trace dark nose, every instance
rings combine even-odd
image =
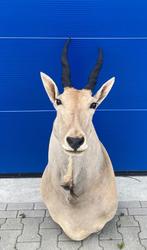
[[[71,148],[74,148],[72,149],[77,150],[84,142],[84,137],[67,137],[67,141]]]

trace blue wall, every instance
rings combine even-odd
[[[114,167],[116,171],[147,171],[147,95],[146,72],[147,44],[147,34],[146,30],[147,20],[147,3],[145,0],[140,2],[129,1],[103,0],[42,0],[20,1],[16,0],[12,1],[5,0],[0,2],[0,116],[0,173],[32,173],[42,172],[47,162],[48,141],[55,114],[42,85],[40,78],[39,72],[42,71],[49,74],[56,82],[62,91],[60,78],[61,74],[60,57],[65,38],[71,36],[73,40],[70,47],[69,58],[72,70],[72,78],[74,85],[78,88],[84,86],[87,80],[89,72],[95,63],[98,51],[98,47],[102,47],[104,51],[104,64],[98,82],[97,88],[112,76],[116,76],[116,82],[111,92],[107,98],[99,108],[94,117],[94,123],[100,138],[106,147],[111,157]]]

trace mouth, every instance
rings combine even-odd
[[[81,154],[86,150],[70,150],[64,149],[65,151],[66,152],[70,154],[77,155]]]

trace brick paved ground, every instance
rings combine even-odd
[[[64,249],[65,250],[117,250],[121,249],[128,250],[142,250],[147,249],[147,202],[133,201],[129,202],[120,202],[117,213],[114,219],[106,225],[101,233],[92,235],[83,241],[77,242],[71,240],[66,236],[58,225],[52,221],[46,209],[42,203],[10,203],[8,204],[0,203],[0,250],[48,250]]]

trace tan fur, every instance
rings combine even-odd
[[[43,174],[41,182],[41,194],[51,216],[62,228],[69,237],[74,240],[81,240],[93,233],[101,230],[107,222],[113,218],[116,212],[117,206],[117,197],[114,173],[110,159],[104,147],[97,136],[96,132],[92,123],[92,117],[95,110],[90,109],[89,107],[92,102],[100,103],[108,93],[112,87],[113,83],[109,80],[99,92],[98,91],[94,97],[89,90],[77,90],[73,88],[65,88],[63,94],[54,97],[62,100],[62,105],[57,106],[55,100],[52,102],[57,110],[57,116],[54,123],[49,146],[49,162]],[[78,136],[84,136],[85,140],[83,144],[80,147],[77,153],[74,153],[66,141],[67,136],[77,137]],[[73,188],[73,195],[70,191],[63,188],[62,184],[69,184],[69,186]],[[51,83],[46,76],[46,85],[48,83],[48,88]]]
[[[65,185],[69,184],[71,187],[73,179],[73,173],[72,162],[72,158],[73,157],[69,156],[69,163],[67,169],[66,176],[65,174],[63,178],[64,180],[63,185]]]

